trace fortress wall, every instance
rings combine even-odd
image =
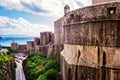
[[[113,1],[120,1],[118,0],[92,0],[92,4],[96,4],[101,3]]]
[[[119,55],[120,51],[120,48],[112,47],[106,47],[94,46],[90,46],[76,45],[64,44],[64,49],[61,53],[61,54],[65,59],[69,65],[77,65],[81,66],[96,67],[101,67],[105,65],[106,67],[115,68],[119,68],[120,66],[120,64],[118,63],[120,60],[120,53]],[[105,60],[104,64],[103,61],[103,60]]]
[[[112,3],[107,3],[98,5],[98,4],[95,5],[82,8],[72,11],[66,14],[61,21],[65,24],[63,25],[64,29],[64,36],[65,40],[64,45],[64,49],[61,53],[60,56],[61,64],[61,68],[62,80],[119,80],[120,78],[120,63],[119,65],[120,58],[119,60],[120,54],[120,22],[120,3],[118,2],[110,2]],[[55,22],[59,22],[59,19],[58,21]]]
[[[99,68],[95,67],[84,66],[78,65],[80,66],[76,65],[72,65],[67,62],[64,57],[64,56],[61,55],[60,57],[61,59],[61,66],[62,80],[120,80],[120,69],[115,68],[103,67],[97,67]]]
[[[34,46],[40,45],[40,38],[36,37],[34,39]]]
[[[61,53],[60,57],[61,63],[61,67],[62,79],[65,80],[78,80],[82,79],[86,80],[90,79],[91,80],[119,80],[120,78],[120,72],[119,74],[120,70],[120,64],[118,63],[120,60],[119,56],[120,58],[119,51],[120,53],[120,48],[112,47],[106,47],[90,46],[76,45],[64,44],[64,49]]]
[[[27,41],[27,51],[28,51],[32,50],[30,49],[34,47],[34,42],[32,41]]]
[[[53,39],[53,35],[55,35],[51,32],[41,32],[40,35],[40,45],[43,46],[47,45],[51,42],[54,42],[52,41]]]
[[[65,43],[69,44],[73,44],[90,45],[94,45],[111,46],[119,46],[120,42],[118,41],[120,41],[119,36],[120,36],[119,29],[120,22],[119,24],[120,18],[119,12],[120,14],[120,8],[119,2],[113,2],[115,3],[110,3],[98,5],[91,6],[75,10],[69,13],[64,17],[65,21],[64,30],[65,28]],[[109,12],[113,11],[114,13],[112,14]],[[117,44],[116,42],[117,40]],[[86,37],[87,36],[89,37]]]
[[[59,19],[58,21],[54,22],[54,44],[57,45],[63,45],[64,41],[64,27],[63,26],[64,22],[63,24],[64,18]]]
[[[120,38],[119,28],[118,30],[119,26],[119,21],[102,21],[98,22],[93,22],[87,23],[73,24],[65,26],[65,43],[68,44],[84,45],[94,46],[98,45],[96,46],[120,46],[119,43],[120,43],[119,36]]]
[[[119,2],[116,2],[112,3],[108,3],[99,5],[89,6],[88,7],[80,8],[76,10],[74,10],[70,12],[65,16],[64,15],[65,23],[64,21],[65,25],[68,25],[73,23],[82,22],[80,23],[87,21],[87,22],[90,21],[102,20],[100,21],[104,20],[109,19],[107,20],[114,19],[120,19],[120,13],[119,15],[120,11],[120,6]],[[113,10],[114,13],[111,15],[110,11]]]
[[[76,45],[64,44],[64,51],[61,53],[62,57],[63,55],[68,64],[73,65],[78,65],[87,66],[96,67],[98,65],[97,58],[97,51],[98,53],[97,48],[96,46],[88,46]]]
[[[49,45],[48,48],[47,54],[47,58],[55,58],[60,59],[60,53],[63,49],[63,45],[57,45],[51,44],[53,45]]]

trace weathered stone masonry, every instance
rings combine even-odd
[[[103,4],[90,6],[82,8],[72,11],[68,13],[63,17],[57,21],[54,23],[59,23],[59,22],[61,19],[62,26],[60,26],[64,29],[62,35],[64,32],[64,49],[61,53],[61,64],[62,76],[63,80],[120,80],[120,55],[120,10],[120,3],[118,2],[108,2],[110,3],[105,3]],[[57,27],[59,26],[54,26]]]

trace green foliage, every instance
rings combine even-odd
[[[59,80],[59,75],[57,70],[53,69],[49,69],[45,74],[46,75],[46,79],[49,80]]]
[[[10,61],[11,62],[14,58],[13,54],[9,52],[9,54],[7,53],[0,53],[0,80],[8,80],[8,76],[5,74],[4,73],[6,69],[5,69],[7,65],[7,63],[8,65]]]
[[[14,52],[11,48],[7,48],[8,50],[7,54],[13,53]]]
[[[0,61],[0,71],[2,69],[3,65],[3,61]]]
[[[60,70],[60,65],[59,60],[55,59],[50,59],[44,58],[46,57],[39,54],[34,54],[36,53],[32,54],[34,53],[30,54],[26,60],[24,61],[25,63],[26,71],[24,72],[28,72],[30,79],[30,80],[34,79],[32,80],[59,80],[59,75],[58,74]]]
[[[46,76],[45,75],[41,75],[36,79],[39,80],[46,80]]]
[[[44,69],[46,71],[50,69],[54,69],[59,71],[60,69],[60,65],[58,61],[59,60],[53,59],[51,60],[50,60],[45,64]]]
[[[0,55],[0,68],[1,70],[5,62],[9,61],[13,59],[13,55],[12,54],[2,53]]]

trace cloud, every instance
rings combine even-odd
[[[46,0],[0,0],[0,6],[4,7],[8,9],[13,10],[13,9],[16,10],[29,12],[35,14],[43,15],[48,16],[61,17],[63,14],[64,9],[63,11],[65,4],[66,4],[70,5],[71,9],[71,10],[76,9],[80,7],[86,6],[91,4],[91,0],[48,0],[50,1]]]
[[[37,13],[41,12],[45,13],[43,12],[48,12],[46,10],[42,9],[42,8],[37,6],[36,4],[32,3],[29,4],[29,3],[22,1],[20,1],[23,6],[34,12],[38,12]]]
[[[32,24],[23,18],[21,18],[21,17],[17,19],[13,19],[6,17],[0,16],[0,35],[16,35],[21,36],[19,35],[30,36],[39,36],[40,32],[47,31],[53,31],[54,30],[52,25],[50,26],[51,25],[47,26],[49,25],[39,24]]]
[[[64,10],[63,10],[65,5],[68,4],[71,8],[71,10],[76,9],[80,7],[87,6],[85,5],[89,5],[91,4],[91,0],[48,0],[50,1],[46,0],[0,0],[0,6],[4,7],[10,10],[14,10],[30,12],[30,13],[35,14],[47,16],[59,17],[63,16]],[[21,17],[17,19],[13,19],[6,17],[4,17],[0,16],[0,35],[22,35],[35,36],[39,35],[39,31],[40,32],[48,30],[46,31],[52,31],[54,30],[52,25],[48,26],[50,25],[42,24],[33,24]]]

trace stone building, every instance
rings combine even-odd
[[[14,52],[15,50],[15,53],[19,52],[23,52],[26,51],[27,47],[25,46],[27,45],[19,44],[17,42],[16,43],[14,39],[11,44],[11,48]]]
[[[34,39],[34,46],[40,45],[40,38],[36,37]]]
[[[17,52],[25,52],[27,50],[27,46],[23,44],[18,44]]]
[[[16,43],[14,39],[11,44],[11,49],[15,51],[19,48],[18,47],[17,41]]]
[[[120,80],[120,55],[120,2],[112,2],[102,3],[102,2],[102,0],[93,0],[93,3],[96,3],[95,5],[93,5],[75,10],[67,13],[61,18],[59,20],[55,21],[55,43],[60,43],[56,41],[59,40],[59,41],[63,40],[64,48],[64,49],[61,53],[60,58],[61,56],[61,68],[62,80]],[[62,35],[60,34],[64,34],[64,38],[57,37],[56,35]],[[100,1],[101,3],[100,4],[96,4],[99,3]],[[109,0],[105,0],[103,1],[107,1]],[[58,28],[58,32],[56,32],[57,30]]]
[[[35,36],[34,41],[35,52],[39,52],[40,40],[40,38],[36,37]]]
[[[43,46],[44,46],[50,43],[51,42],[53,42],[53,35],[55,35],[51,32],[41,32],[40,35],[40,45]]]
[[[33,46],[34,50],[33,52],[43,54],[41,55],[47,56],[47,55],[49,51],[49,49],[47,49],[51,46],[50,45],[54,43],[54,33],[50,32],[41,32],[40,35],[40,39],[39,38],[35,38],[34,41],[34,48]],[[40,44],[39,42],[40,41]]]
[[[32,41],[27,41],[27,51],[34,52],[34,42]]]
[[[61,18],[57,21],[55,21],[54,26],[54,44],[57,45],[63,45],[64,43],[64,29],[63,25],[64,23],[63,22],[64,18],[63,17]]]

